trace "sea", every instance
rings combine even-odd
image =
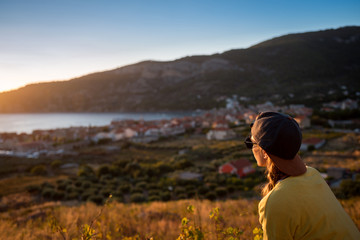
[[[76,127],[105,126],[110,124],[114,120],[123,120],[127,119],[138,120],[143,120],[147,121],[154,120],[169,119],[187,116],[194,116],[200,114],[196,112],[166,112],[164,113],[38,113],[16,114],[0,114],[0,133],[25,133],[29,134],[36,130],[46,130],[62,128]]]

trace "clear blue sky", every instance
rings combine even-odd
[[[360,26],[360,1],[304,0],[220,0],[216,1],[206,0],[73,0],[0,0],[0,91],[16,88],[32,82],[66,80],[93,72],[107,70],[145,60],[171,60],[190,55],[209,54],[220,53],[229,49],[245,48],[265,40],[285,34],[320,30],[351,25]]]

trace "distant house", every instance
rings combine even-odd
[[[247,175],[255,172],[255,170],[252,166],[248,159],[240,159],[238,160],[229,162],[224,164],[219,167],[219,173],[222,174],[235,174],[239,177],[243,177]]]
[[[324,139],[316,138],[308,138],[303,140],[301,145],[300,150],[304,151],[308,150],[310,146],[312,146],[316,149],[318,149],[322,147],[325,143],[325,141]]]
[[[90,139],[93,141],[97,143],[98,142],[101,140],[106,139],[112,139],[111,135],[109,133],[105,132],[100,132],[96,134]]]
[[[208,140],[227,140],[235,138],[236,135],[234,131],[228,128],[216,128],[209,131],[206,136]]]
[[[311,126],[310,121],[310,120],[307,116],[303,115],[299,115],[301,116],[298,116],[294,118],[297,123],[299,124],[300,128],[303,128],[301,129],[307,128]]]
[[[123,129],[117,129],[115,130],[114,130],[110,133],[112,133],[111,136],[113,141],[117,141],[121,140],[125,138],[125,134]]]

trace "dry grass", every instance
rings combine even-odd
[[[32,185],[39,185],[46,181],[50,183],[56,182],[56,180],[63,179],[67,178],[67,176],[62,175],[64,176],[47,177],[39,176],[14,176],[2,179],[0,179],[0,195],[5,196],[11,194],[23,192],[25,191],[27,186]]]
[[[4,213],[1,215],[0,228],[2,239],[25,239],[29,240],[42,239],[80,239],[82,228],[87,224],[92,226],[96,231],[98,239],[123,239],[127,236],[132,236],[139,235],[140,239],[146,239],[146,237],[152,236],[154,240],[169,240],[176,239],[180,233],[181,218],[186,217],[202,229],[205,234],[205,239],[211,240],[216,239],[214,223],[210,220],[209,215],[210,211],[215,207],[220,207],[220,213],[224,218],[225,226],[236,227],[244,231],[241,239],[253,239],[252,229],[259,226],[257,212],[257,208],[258,200],[253,200],[243,199],[241,200],[230,200],[222,202],[217,202],[190,200],[186,200],[170,202],[156,202],[145,204],[126,204],[112,203],[106,206],[101,213],[102,207],[89,203],[77,206],[62,206],[56,207],[56,203],[44,205],[25,210],[21,210],[21,214],[14,214]],[[341,201],[344,207],[356,224],[360,229],[360,199],[356,198],[349,200]],[[195,208],[195,215],[187,214],[186,207],[192,204]],[[53,219],[52,228],[62,229],[62,234],[53,231],[50,225],[51,219]]]

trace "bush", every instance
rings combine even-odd
[[[233,193],[236,189],[236,187],[232,185],[229,185],[226,187],[228,192],[231,193]]]
[[[147,187],[147,183],[143,181],[139,182],[138,182],[135,187],[143,189],[146,189]]]
[[[129,193],[131,189],[131,185],[126,183],[121,185],[120,184],[119,189],[124,193]]]
[[[157,195],[153,195],[149,197],[149,201],[161,201],[161,198]]]
[[[66,192],[70,193],[71,192],[75,192],[76,190],[76,188],[74,186],[70,185],[68,185],[65,190],[66,190]]]
[[[356,196],[360,196],[360,181],[353,181],[350,179],[344,179],[340,184],[340,191],[341,191],[345,198],[355,197]]]
[[[90,166],[86,165],[82,165],[79,169],[78,173],[76,174],[80,177],[91,177],[95,176],[95,172],[94,171]]]
[[[205,197],[209,200],[213,201],[214,200],[216,199],[216,194],[212,192],[207,192],[209,193],[206,193]]]
[[[177,198],[178,200],[183,199],[187,199],[187,195],[184,193],[182,194],[177,195]]]
[[[97,169],[96,175],[99,177],[103,175],[111,175],[111,170],[109,165],[101,165],[98,170]]]
[[[82,186],[82,182],[80,180],[76,180],[78,181],[75,181],[74,185],[77,187],[78,187]]]
[[[87,190],[83,192],[81,196],[81,200],[85,201],[89,199],[90,197],[98,194],[98,190],[95,188],[88,188],[90,189],[85,189]]]
[[[104,201],[104,200],[103,196],[99,195],[93,195],[89,197],[88,200],[89,201],[93,202],[99,205],[101,205]]]
[[[175,195],[178,195],[176,196],[180,195],[185,194],[185,188],[181,187],[176,187],[174,191]]]
[[[194,165],[193,162],[187,159],[183,159],[175,163],[174,168],[180,170],[185,169],[189,167],[192,167]]]
[[[65,190],[67,186],[66,183],[62,182],[63,183],[59,183],[57,186],[57,190],[65,191],[63,190]]]
[[[130,196],[130,201],[136,203],[140,203],[145,201],[146,199],[144,195],[140,193],[135,193]]]
[[[196,195],[196,191],[194,190],[190,190],[192,191],[187,191],[186,193],[188,198],[194,198]]]
[[[171,195],[170,192],[162,192],[160,195],[161,200],[164,201],[169,201],[171,199]]]
[[[117,202],[120,203],[124,201],[122,197],[123,196],[116,196],[112,198],[112,200]]]
[[[315,146],[313,145],[309,145],[307,149],[307,151],[314,151],[315,150]]]
[[[40,191],[41,190],[41,186],[39,185],[28,185],[26,188],[26,190],[30,193],[35,193]]]
[[[112,192],[111,189],[103,189],[100,191],[100,195],[102,195],[102,196],[107,198],[107,196],[108,198],[111,193]]]
[[[143,193],[144,191],[144,189],[137,187],[133,187],[135,188],[132,188],[130,192],[133,193]]]
[[[65,198],[67,199],[65,200],[74,200],[79,198],[79,194],[76,192],[69,192],[70,193],[67,193]]]
[[[65,193],[61,191],[56,191],[53,196],[53,199],[56,200],[63,200],[65,197]]]
[[[148,191],[149,196],[152,195],[158,195],[156,196],[160,195],[161,191],[159,190],[155,190],[153,189]]]
[[[224,187],[217,187],[215,190],[217,196],[222,197],[227,195],[227,189]]]
[[[199,194],[204,195],[209,192],[209,188],[205,186],[201,186],[200,188],[199,186],[198,192]]]
[[[31,170],[31,172],[30,170],[31,174],[36,175],[45,175],[47,173],[46,168],[44,165],[36,165],[38,166],[34,166]]]
[[[209,189],[212,190],[214,190],[219,186],[215,183],[210,183],[208,184],[207,184]]]
[[[50,164],[52,169],[57,169],[61,166],[62,162],[59,160],[55,160],[50,163],[52,164]]]
[[[53,190],[54,186],[55,185],[53,185],[48,182],[45,182],[41,184],[41,188],[44,188],[42,189],[47,188],[52,188]]]
[[[41,193],[42,197],[47,199],[51,199],[53,197],[55,192],[53,188],[44,188]]]
[[[84,189],[90,188],[92,185],[93,184],[89,181],[83,181],[81,185]]]

